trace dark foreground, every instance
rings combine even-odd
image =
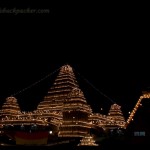
[[[124,139],[120,138],[111,138],[97,141],[97,144],[98,142],[99,146],[77,146],[77,143],[75,142],[68,143],[56,144],[50,144],[43,146],[23,146],[9,145],[5,145],[1,144],[0,146],[0,150],[54,150],[58,149],[63,150],[109,150],[113,149],[118,150],[127,150],[132,148],[133,149],[139,149],[143,150],[148,148],[149,150],[150,144],[150,138],[148,137],[143,137],[137,138],[133,137],[135,138],[128,138]]]

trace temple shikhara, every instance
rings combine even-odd
[[[48,139],[48,134],[56,136],[59,138],[79,137],[82,138],[80,145],[96,145],[91,135],[91,129],[97,130],[102,129],[102,130],[119,128],[125,128],[126,124],[121,108],[118,104],[112,104],[109,111],[107,115],[106,114],[94,113],[90,105],[88,104],[87,99],[84,94],[78,83],[72,67],[69,65],[63,65],[59,70],[59,72],[53,84],[49,89],[47,93],[43,99],[37,107],[37,109],[31,112],[27,112],[21,111],[16,98],[12,96],[6,98],[6,100],[2,106],[0,112],[0,124],[1,134],[6,132],[8,133],[13,132],[13,137],[16,141],[17,144],[25,144],[30,143],[30,138],[32,141],[32,143],[46,144]],[[31,134],[35,135],[36,139],[31,138]],[[129,122],[131,117],[130,117],[128,121]]]

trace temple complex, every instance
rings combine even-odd
[[[37,109],[31,112],[27,112],[21,111],[19,106],[15,97],[7,97],[0,111],[0,129],[2,130],[10,126],[20,126],[20,130],[28,126],[42,130],[46,130],[51,131],[51,134],[54,134],[59,137],[82,137],[84,144],[84,138],[90,133],[90,129],[94,128],[95,129],[100,128],[104,129],[120,128],[124,128],[125,124],[125,120],[122,113],[120,105],[115,104],[111,105],[108,115],[93,112],[91,106],[88,104],[87,99],[84,94],[78,83],[72,67],[69,65],[63,65],[60,69],[58,74],[53,84],[49,89],[47,93],[43,99],[38,105]]]

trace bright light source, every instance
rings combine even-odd
[[[52,131],[49,131],[49,134],[52,134]]]

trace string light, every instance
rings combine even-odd
[[[150,93],[148,92],[144,92],[142,96],[141,95],[137,102],[134,108],[130,114],[128,118],[126,123],[126,127],[131,123],[129,122],[133,121],[133,118],[135,114],[139,107],[140,106],[142,106],[141,101],[145,98],[150,98]]]
[[[105,94],[102,92],[97,88],[90,82],[85,78],[86,77],[81,76],[81,74],[75,70],[79,76],[83,78],[87,83],[99,93],[105,97],[113,103],[115,103],[115,101],[113,100]]]
[[[59,135],[57,136],[62,137],[77,137],[75,136],[83,137],[88,134],[91,127],[90,121],[88,120],[88,116],[93,112],[87,103],[83,93],[80,88],[73,88],[71,92],[68,95],[65,102],[64,101],[63,108],[63,122],[61,126],[60,125]]]
[[[47,126],[51,124],[58,128],[58,136],[63,137],[85,137],[89,133],[89,129],[96,126],[103,128],[103,129],[115,127],[120,127],[124,128],[126,124],[128,125],[133,118],[140,105],[143,98],[150,98],[150,93],[144,93],[139,99],[137,103],[132,111],[129,116],[126,123],[121,110],[121,106],[117,105],[116,103],[112,105],[108,114],[109,115],[105,115],[98,113],[93,113],[91,107],[87,103],[83,93],[78,84],[74,74],[73,69],[68,65],[60,67],[60,71],[53,85],[49,90],[47,94],[44,98],[39,104],[36,111],[35,109],[33,112],[27,112],[21,111],[16,99],[14,96],[28,89],[42,81],[57,71],[58,69],[49,75],[40,80],[28,87],[14,94],[10,97],[6,98],[6,102],[4,103],[0,112],[1,121],[0,124],[1,128],[4,125],[29,125],[34,124],[42,126]],[[104,96],[113,102],[114,101],[94,87],[98,91]]]
[[[94,138],[92,137],[93,136],[87,135],[81,139],[79,144],[76,146],[98,146],[98,144],[96,144]]]
[[[110,128],[123,127],[124,129],[125,125],[125,119],[121,110],[121,106],[120,106],[117,104],[113,104],[113,106],[112,104],[108,114],[106,124],[107,128]]]

